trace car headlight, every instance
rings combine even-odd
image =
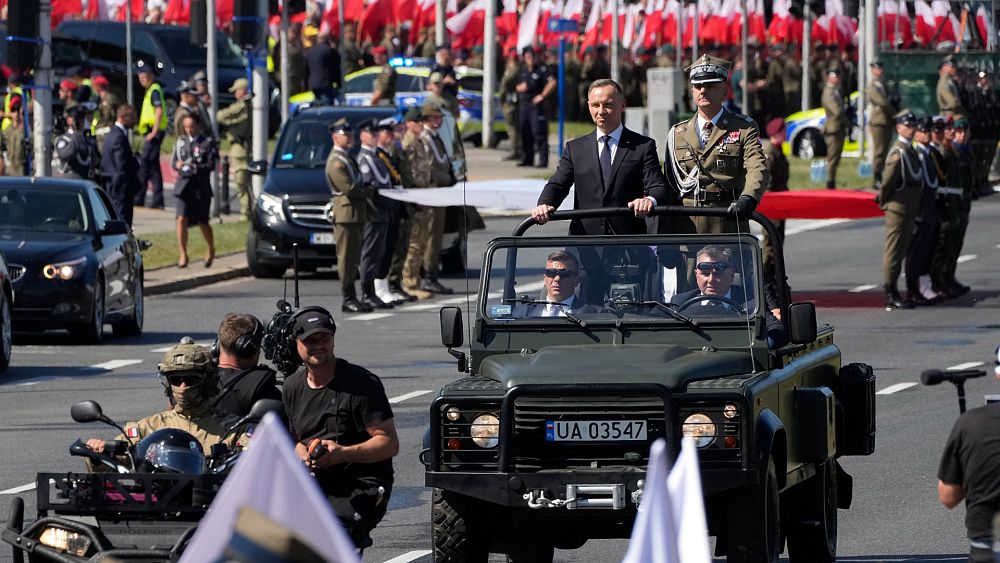
[[[85,268],[87,261],[87,257],[82,257],[75,260],[64,262],[45,265],[42,269],[42,273],[45,278],[51,280],[55,279],[66,280],[72,279],[82,274]]]
[[[493,414],[484,414],[476,417],[472,422],[470,431],[473,442],[480,447],[485,448],[492,448],[498,445],[499,437],[499,417]]]
[[[261,193],[258,201],[258,205],[262,211],[281,221],[285,220],[282,198],[266,193]]]
[[[76,532],[72,532],[59,527],[45,527],[38,540],[41,544],[62,552],[70,554],[79,557],[85,557],[90,547],[91,540],[86,536]]]
[[[694,438],[697,447],[702,448],[711,444],[715,439],[717,435],[717,429],[716,425],[708,415],[701,413],[696,413],[690,415],[683,420],[682,431],[683,436]]]

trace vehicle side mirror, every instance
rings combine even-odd
[[[101,406],[95,401],[91,400],[85,400],[71,405],[71,416],[74,421],[80,423],[84,423],[97,422],[103,420],[103,414]]]
[[[129,230],[129,226],[125,221],[119,220],[106,220],[98,233],[103,236],[124,235],[128,234]]]
[[[274,399],[259,399],[252,405],[247,417],[251,422],[259,422],[268,412],[274,412],[280,416],[283,412],[283,405],[281,401]]]
[[[464,331],[462,317],[460,308],[456,306],[449,306],[440,308],[440,320],[442,344],[446,347],[450,348],[454,348],[462,346],[464,342]]]
[[[266,175],[267,172],[268,164],[266,160],[256,160],[248,163],[247,169],[248,173],[255,175]]]
[[[807,344],[813,342],[817,336],[817,326],[815,304],[806,302],[790,304],[788,311],[788,323],[787,323],[790,341],[795,344]]]

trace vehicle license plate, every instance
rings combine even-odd
[[[551,421],[546,421],[546,441],[633,441],[646,440],[647,434],[647,425],[645,420],[634,420],[560,421]]]
[[[315,232],[311,233],[310,240],[311,245],[331,245],[335,244],[334,233]]]

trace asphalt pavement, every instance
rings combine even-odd
[[[958,413],[952,386],[922,387],[918,378],[922,369],[981,366],[992,370],[993,351],[1000,341],[1000,288],[995,265],[1000,259],[1000,239],[994,226],[1000,219],[1000,197],[977,200],[958,275],[973,291],[967,296],[941,305],[909,311],[884,312],[879,284],[883,221],[789,221],[786,260],[794,299],[816,301],[820,322],[832,325],[845,362],[868,362],[877,374],[877,447],[873,457],[841,459],[846,470],[854,476],[854,505],[840,513],[840,547],[841,561],[963,561],[966,550],[962,507],[950,512],[939,505],[936,498],[936,469],[943,444]],[[229,311],[246,311],[269,320],[280,297],[291,298],[291,281],[241,278],[146,298],[146,333],[136,338],[111,338],[100,346],[77,346],[64,334],[16,335],[11,369],[0,378],[0,444],[4,459],[0,476],[0,526],[6,521],[7,504],[14,494],[26,499],[28,516],[34,516],[34,491],[30,488],[36,472],[81,470],[82,464],[68,455],[67,445],[79,437],[110,437],[115,431],[99,426],[84,427],[69,420],[69,405],[81,399],[97,399],[110,417],[121,421],[138,419],[164,407],[165,401],[154,372],[166,349],[187,334],[204,343],[211,342],[221,318]],[[456,294],[381,312],[351,316],[339,314],[339,284],[330,272],[304,275],[300,283],[302,305],[323,305],[336,312],[338,354],[379,374],[391,399],[402,447],[395,463],[396,481],[387,517],[372,535],[376,545],[365,553],[366,562],[430,562],[430,490],[424,487],[422,467],[417,460],[434,390],[458,376],[454,362],[439,342],[438,308],[444,304],[458,305],[468,312],[478,278],[478,261],[487,240],[510,233],[517,218],[489,218],[486,229],[470,235],[471,279],[444,279]],[[557,552],[557,562],[608,562],[620,560],[627,545],[624,540],[591,542],[579,550]],[[983,405],[983,394],[1000,391],[1000,384],[991,377],[968,382],[969,407]],[[563,233],[564,225],[546,225],[542,231]],[[9,560],[9,551],[0,546],[3,561]]]

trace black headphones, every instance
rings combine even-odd
[[[251,358],[259,352],[265,332],[265,328],[259,319],[254,318],[255,322],[253,330],[240,336],[236,341],[233,346],[235,354],[242,358]],[[218,361],[220,354],[220,343],[217,336],[210,349],[211,355],[214,360]]]

